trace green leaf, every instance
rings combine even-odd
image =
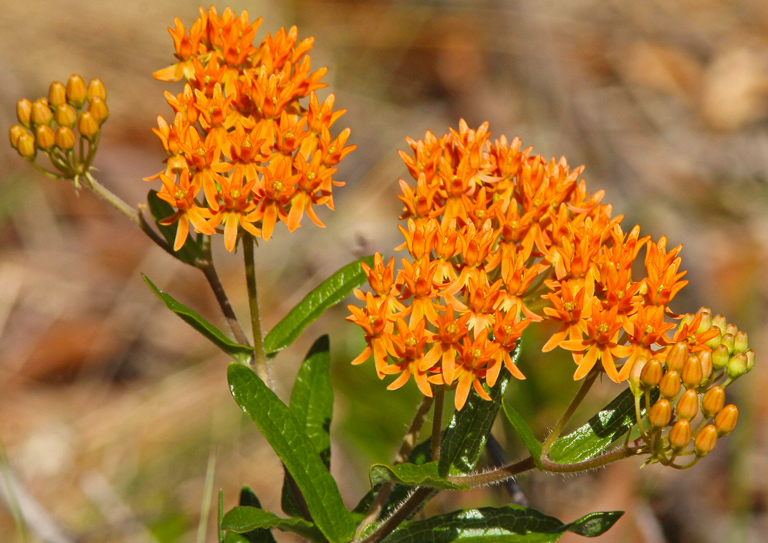
[[[367,278],[360,264],[364,262],[370,266],[373,266],[373,255],[356,261],[343,267],[324,281],[293,308],[267,335],[264,340],[264,348],[268,356],[273,356],[281,350],[289,346],[301,333],[306,327],[322,315],[326,310],[339,302],[352,293],[354,289],[363,284]]]
[[[169,217],[175,213],[174,208],[169,204],[163,200],[157,197],[157,191],[150,190],[148,196],[148,207],[153,218],[159,230],[171,247],[174,247],[178,223],[170,225],[161,225],[160,221]],[[173,252],[173,256],[186,263],[194,265],[196,260],[202,257],[203,253],[202,244],[202,237],[200,234],[196,239],[190,234],[179,251]]]
[[[193,310],[175,300],[172,296],[159,290],[156,286],[147,276],[142,274],[145,281],[156,295],[160,298],[169,309],[175,313],[218,347],[237,361],[244,364],[248,362],[253,352],[253,348],[236,342],[229,338],[222,332]]]
[[[634,397],[631,390],[627,389],[620,394],[596,415],[585,424],[573,432],[557,440],[552,446],[548,456],[555,462],[565,464],[575,463],[591,459],[603,453],[611,444],[629,431],[636,423]],[[651,403],[658,397],[658,390],[652,392]]]
[[[439,474],[444,477],[455,471],[459,473],[469,473],[474,469],[485,444],[501,405],[501,401],[508,385],[511,375],[506,368],[502,368],[496,383],[490,390],[491,401],[483,400],[473,389],[470,393],[468,400],[463,409],[455,413],[449,425],[443,433],[439,463]],[[512,356],[515,364],[520,353],[519,342]]]
[[[353,518],[344,505],[336,483],[321,459],[312,442],[290,409],[247,366],[231,363],[228,370],[230,389],[235,400],[246,414],[252,419],[293,477],[306,502],[309,511],[315,524],[332,543],[341,543],[352,538],[355,528]]]
[[[514,409],[509,401],[502,401],[503,409],[509,421],[536,463],[537,467],[541,470],[541,465],[542,443],[536,439],[533,433],[530,429],[522,416]]]
[[[314,524],[303,519],[293,518],[286,519],[259,508],[244,506],[237,506],[225,514],[222,525],[224,529],[239,533],[251,533],[256,530],[261,530],[273,528],[298,534],[312,541],[320,542],[324,541],[323,535]]]
[[[334,397],[330,379],[330,364],[329,339],[327,335],[322,335],[312,346],[300,368],[292,390],[289,406],[299,423],[303,427],[326,466],[330,469],[330,428],[333,412]],[[292,516],[301,516],[301,511],[298,505],[298,499],[291,484],[287,472],[283,484],[281,505],[284,512]]]
[[[268,528],[256,528],[242,534],[242,537],[249,543],[276,543],[276,541]],[[244,506],[262,509],[260,502],[258,498],[250,487],[244,485],[241,491],[239,501],[239,506]],[[221,528],[223,528],[223,518],[221,524]]]
[[[430,462],[430,463],[419,465],[408,463],[403,463],[392,466],[381,464],[376,464],[371,467],[369,476],[370,476],[371,485],[374,486],[379,483],[389,481],[409,486],[418,486],[449,490],[464,490],[470,487],[467,485],[458,485],[450,482],[439,475],[437,462]]]
[[[554,543],[567,531],[590,537],[599,535],[612,526],[622,513],[618,512],[602,513],[594,513],[569,524],[565,524],[555,518],[531,509],[513,505],[503,507],[466,510],[435,516],[425,520],[412,522],[403,526],[384,539],[382,543],[446,543],[450,542],[483,543]],[[598,528],[591,531],[582,529],[587,525]]]

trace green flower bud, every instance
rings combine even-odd
[[[748,362],[747,355],[744,353],[740,353],[733,356],[729,362],[727,367],[727,371],[728,375],[732,380],[737,378],[747,372]]]
[[[721,334],[725,333],[725,329],[727,325],[726,319],[723,315],[717,314],[719,315],[714,316],[712,322],[713,326],[717,327],[720,330]]]
[[[734,339],[734,353],[743,353],[747,351],[748,347],[748,337],[747,333],[743,331],[740,331],[735,334]]]
[[[712,354],[712,362],[714,370],[718,371],[726,367],[730,360],[730,356],[728,348],[724,343],[715,348]]]
[[[734,334],[727,332],[721,337],[721,344],[727,347],[729,355],[734,353]]]

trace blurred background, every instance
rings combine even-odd
[[[588,166],[584,174],[591,192],[603,189],[628,230],[638,222],[645,233],[684,245],[683,259],[691,283],[673,304],[681,314],[705,305],[748,332],[758,360],[754,372],[728,389],[741,414],[737,430],[691,471],[678,472],[630,460],[575,478],[529,474],[519,479],[533,507],[567,522],[595,510],[623,510],[627,513],[601,541],[628,543],[762,542],[768,532],[768,372],[765,368],[768,293],[768,4],[763,0],[692,0],[632,2],[583,0],[262,1],[231,1],[233,10],[265,18],[256,40],[284,26],[299,25],[299,37],[316,36],[312,67],[330,66],[321,98],[334,91],[337,107],[350,110],[336,125],[349,126],[358,149],[343,162],[339,175],[348,185],[335,193],[336,213],[320,213],[328,228],[320,230],[309,223],[290,237],[284,227],[258,249],[260,294],[267,330],[324,277],[355,258],[378,250],[389,256],[399,244],[397,179],[408,174],[395,151],[406,148],[404,137],[422,138],[427,129],[441,135],[463,118],[473,127],[488,119],[493,135],[519,136],[537,152]],[[241,484],[252,485],[266,508],[278,511],[283,472],[275,456],[231,400],[226,383],[227,358],[166,309],[145,286],[140,273],[217,324],[224,325],[202,275],[155,248],[133,226],[90,194],[36,174],[8,145],[0,146],[0,430],[8,460],[1,472],[13,476],[29,522],[51,542],[195,542],[208,462],[215,453],[215,489],[223,488],[226,508],[235,504]],[[75,73],[104,80],[111,112],[97,159],[98,179],[131,204],[142,202],[153,185],[140,180],[161,170],[164,153],[152,130],[158,114],[170,116],[162,91],[181,89],[152,79],[151,72],[174,62],[167,28],[177,15],[188,27],[197,16],[197,3],[188,1],[0,0],[0,127],[14,124],[16,100],[46,96],[49,83]],[[277,357],[274,367],[277,393],[286,400],[300,360],[317,335],[330,331],[336,396],[333,469],[347,504],[353,506],[366,490],[369,464],[390,461],[419,399],[414,385],[388,393],[370,364],[348,366],[364,345],[358,328],[345,323],[343,303],[308,330],[303,340]],[[522,364],[528,380],[512,389],[513,402],[543,438],[575,391],[568,359],[537,353],[535,336]],[[510,502],[501,487],[462,493],[443,493],[427,507],[429,513]],[[238,314],[247,312],[240,257],[220,251],[214,255]],[[577,417],[580,423],[622,389],[604,384]],[[0,506],[0,541],[15,541],[16,531],[9,509]],[[525,453],[502,424],[496,431],[512,460]]]

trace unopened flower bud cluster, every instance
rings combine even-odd
[[[644,358],[637,361],[630,377],[630,385],[636,397],[638,424],[651,456],[648,462],[657,462],[679,468],[689,467],[714,449],[718,439],[732,432],[738,420],[738,408],[733,404],[726,405],[725,388],[737,378],[751,370],[754,365],[754,351],[748,347],[748,335],[732,324],[728,324],[722,315],[713,316],[708,308],[702,308],[696,315],[690,314],[684,315],[679,325],[680,340],[649,360]],[[694,456],[694,461],[679,465],[679,457]],[[641,416],[642,402],[648,408],[645,417]],[[656,400],[651,406],[652,394]]]
[[[33,102],[27,99],[18,100],[16,111],[19,123],[12,126],[9,133],[11,145],[28,161],[36,163],[39,151],[45,154],[53,167],[58,173],[45,169],[47,173],[57,177],[72,178],[83,174],[88,170],[95,154],[102,126],[109,115],[104,84],[98,79],[92,79],[87,85],[81,76],[74,73],[65,84],[57,81],[51,83],[47,98],[39,98]],[[43,169],[47,166],[37,164]]]

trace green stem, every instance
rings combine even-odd
[[[600,371],[595,367],[586,377],[580,388],[563,415],[554,427],[552,431],[544,442],[542,448],[542,459],[546,458],[551,447],[560,435],[563,429],[581,403],[593,384]]]
[[[236,340],[243,345],[251,345],[242,328],[232,307],[222,284],[219,278],[212,259],[211,239],[208,235],[203,238],[203,250],[204,258],[195,262],[195,266],[203,272],[214,294],[228,324]]]
[[[139,212],[94,179],[90,172],[86,172],[81,176],[85,181],[85,186],[120,212],[135,224],[143,230],[140,217]]]
[[[252,236],[246,233],[243,237],[243,251],[250,312],[254,346],[254,355],[252,362],[255,372],[269,387],[270,383],[266,360],[266,356],[263,345],[263,340],[261,328],[255,271],[254,250],[254,241]]]
[[[399,450],[393,462],[395,465],[405,462],[408,458],[415,444],[427,415],[433,403],[434,399],[424,395],[410,426],[402,442]],[[393,482],[387,482],[382,485],[379,490],[366,515],[358,527],[356,532],[354,542],[360,541],[360,538],[365,529],[377,519],[386,502],[395,486]]]
[[[435,404],[433,416],[431,450],[431,461],[439,461],[440,457],[442,421],[444,398],[444,390],[441,385],[435,391]]]
[[[375,531],[359,543],[378,543],[395,530],[400,524],[406,520],[429,498],[437,492],[433,489],[424,487],[419,487],[403,502],[393,514],[377,527]]]

